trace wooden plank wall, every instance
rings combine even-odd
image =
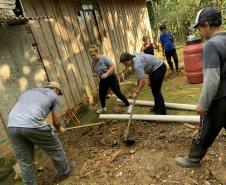
[[[82,102],[92,101],[92,97],[98,92],[98,81],[94,79],[91,65],[91,61],[88,54],[88,49],[86,39],[89,39],[85,36],[89,33],[84,34],[84,29],[81,24],[79,24],[76,12],[75,2],[72,0],[22,0],[22,4],[25,10],[26,16],[36,17],[37,16],[52,16],[53,18],[47,21],[45,20],[34,20],[29,22],[40,52],[47,73],[50,79],[56,81],[60,82],[63,88],[64,96],[64,108],[70,108],[75,107]],[[101,16],[97,18],[98,20],[102,18],[104,28],[107,34],[100,32],[102,40],[104,54],[110,57],[117,66],[117,73],[120,74],[125,69],[119,62],[119,56],[122,51],[135,52],[139,52],[142,42],[142,36],[145,34],[150,33],[150,28],[146,6],[144,0],[99,0],[98,3],[100,8]]]
[[[28,33],[26,29],[26,25],[13,25],[0,28],[0,65],[0,149],[5,140],[5,133],[3,125],[7,125],[8,114],[16,102],[21,93],[27,89],[35,87],[40,87],[44,86],[47,77],[45,72],[40,64],[40,59],[38,54],[36,50],[31,46],[34,42],[32,35]]]

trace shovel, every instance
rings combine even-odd
[[[71,130],[83,128],[95,126],[100,125],[107,124],[110,122],[102,122],[104,121],[96,123],[91,124],[81,125],[73,127],[65,128],[65,132]],[[58,132],[56,129],[51,126],[52,127],[54,132]]]
[[[136,142],[134,140],[130,139],[128,139],[128,137],[130,126],[132,119],[133,112],[135,104],[136,98],[133,99],[132,109],[131,110],[129,119],[127,127],[125,132],[124,139],[124,143],[130,146],[131,145],[132,145]]]

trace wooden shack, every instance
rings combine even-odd
[[[122,75],[125,69],[119,62],[119,54],[124,51],[134,52],[139,51],[142,43],[142,37],[145,33],[150,35],[150,25],[145,0],[99,0],[93,1],[79,0],[0,0],[3,2],[11,2],[8,9],[14,9],[15,18],[6,19],[10,24],[0,28],[0,50],[1,54],[0,59],[0,104],[3,117],[7,120],[7,115],[13,105],[18,97],[25,89],[37,86],[42,86],[47,81],[56,81],[60,83],[62,87],[64,96],[61,99],[63,113],[67,109],[75,108],[83,104],[88,104],[93,102],[93,97],[98,93],[98,79],[93,74],[88,51],[90,44],[96,44],[102,53],[110,57],[117,66],[117,72],[118,76]],[[1,6],[0,2],[0,8],[8,8]],[[15,8],[12,2],[16,5]]]

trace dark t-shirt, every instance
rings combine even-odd
[[[149,46],[142,51],[146,54],[149,54],[154,55],[154,49],[152,45]]]
[[[217,98],[225,97],[226,95],[226,80],[221,79],[221,73],[223,72],[222,69],[226,61],[226,32],[220,32],[211,37],[205,44],[203,48],[202,57],[202,62],[203,74],[204,78],[201,96],[199,101],[199,105],[204,111],[208,111],[212,101]]]

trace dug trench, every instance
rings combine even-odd
[[[60,136],[67,158],[76,164],[73,174],[61,183],[51,161],[44,153],[40,153],[40,158],[37,167],[43,167],[43,171],[38,173],[38,181],[40,185],[52,184],[79,185],[112,185],[142,185],[151,184],[155,185],[162,184],[174,185],[178,184],[193,185],[217,185],[225,183],[224,175],[225,171],[223,162],[226,155],[226,147],[225,137],[223,132],[219,136],[205,157],[200,168],[194,169],[184,169],[175,165],[175,158],[181,154],[186,154],[189,150],[191,141],[197,129],[197,124],[172,123],[144,122],[135,121],[131,124],[129,138],[135,140],[135,144],[129,147],[123,142],[123,134],[126,128],[127,122],[112,121],[108,124],[95,127],[69,131],[65,134]]]

